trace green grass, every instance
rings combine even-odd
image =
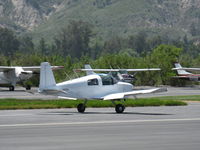
[[[173,96],[159,97],[158,98],[162,100],[162,99],[169,100],[174,100],[189,101],[200,101],[200,95],[187,95],[185,96]]]
[[[83,101],[81,100],[74,101],[64,100],[33,100],[13,99],[0,99],[0,110],[11,109],[37,109],[60,108],[75,108],[79,103],[83,103]],[[167,99],[159,98],[152,98],[138,99],[134,100],[130,99],[126,100],[124,104],[127,106],[131,107],[144,106],[171,106],[186,105],[188,104],[182,101],[178,100],[169,99],[167,96]],[[87,107],[112,107],[114,106],[111,101],[107,101],[92,100],[87,102]],[[120,102],[115,102],[118,103],[122,103]],[[199,98],[200,100],[200,95]]]

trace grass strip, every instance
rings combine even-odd
[[[0,99],[0,110],[13,109],[40,109],[59,108],[76,108],[79,103],[83,103],[83,100],[69,101],[71,100],[39,100],[41,99],[36,100],[32,100],[26,99],[28,100],[22,99]],[[145,106],[174,106],[187,105],[187,103],[178,100],[174,100],[155,98],[145,98],[141,99],[127,99],[124,104],[126,106],[132,107]],[[104,101],[96,100],[95,100],[88,101],[87,106],[88,107],[114,107],[114,106],[111,101]],[[122,103],[117,101],[116,103]]]
[[[160,97],[156,97],[158,98],[162,100],[162,99],[169,100],[174,100],[189,101],[200,101],[200,95],[188,95],[184,96],[170,96]]]

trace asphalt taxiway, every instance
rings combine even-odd
[[[128,150],[132,149],[141,150],[170,150],[168,149],[177,150],[198,150],[200,146],[200,132],[199,128],[200,120],[200,103],[192,103],[187,106],[165,107],[146,107],[126,108],[125,113],[121,114],[117,114],[114,112],[114,108],[90,108],[86,110],[86,113],[82,114],[76,112],[76,109],[52,109],[30,110],[5,110],[0,111],[0,149],[3,150],[30,150],[34,149],[41,150],[64,150],[68,149],[73,150],[85,149],[90,150],[100,150],[104,149],[109,150]]]

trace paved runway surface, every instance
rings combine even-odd
[[[0,150],[60,150],[67,150],[65,149],[74,150],[84,149],[91,150],[103,150],[101,149],[110,150],[160,150],[198,150],[200,146],[200,103],[192,103],[188,106],[168,107],[147,107],[127,108],[124,114],[118,114],[114,113],[114,108],[93,108],[87,109],[85,114],[80,114],[76,112],[76,109],[58,109],[24,110],[8,110],[0,111]]]
[[[58,97],[46,95],[42,95],[37,92],[37,88],[33,88],[33,90],[29,91],[23,90],[25,89],[21,87],[17,87],[15,91],[8,91],[8,89],[6,88],[0,88],[0,98],[13,98],[30,99],[55,99]],[[200,95],[200,87],[167,87],[168,92],[164,92],[149,94],[137,95],[137,97],[150,97],[165,96],[169,96],[186,95]],[[135,87],[136,90],[141,89],[146,89],[155,88],[153,87]]]

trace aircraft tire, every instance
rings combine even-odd
[[[125,106],[121,104],[117,104],[115,107],[116,114],[117,113],[123,113],[124,109],[125,111]]]
[[[10,86],[9,89],[9,91],[14,91],[15,87],[14,86]]]
[[[27,89],[25,90],[31,90],[31,86],[29,85],[28,84],[25,88]]]
[[[77,108],[78,112],[83,113],[84,113],[85,109],[86,108],[84,104],[80,103],[82,104],[78,104]]]

